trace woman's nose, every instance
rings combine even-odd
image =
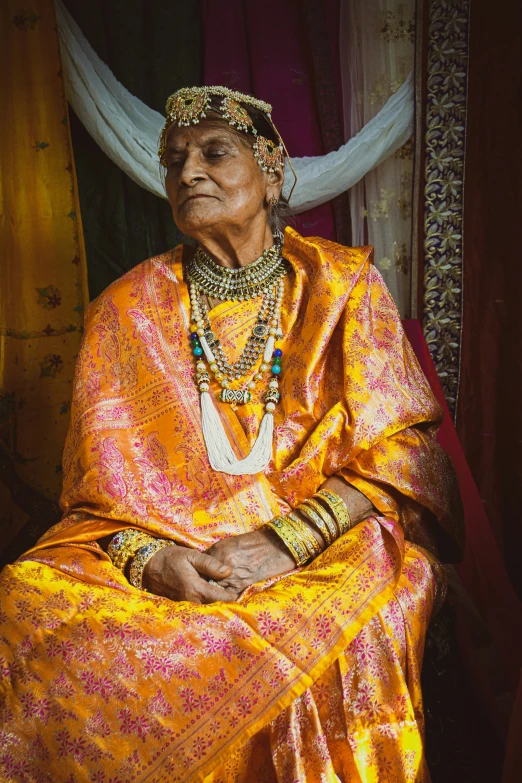
[[[181,183],[187,186],[192,186],[197,182],[205,179],[206,175],[199,161],[199,156],[196,152],[188,154],[185,160],[181,171],[180,178]]]

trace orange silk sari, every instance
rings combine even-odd
[[[189,342],[189,300],[182,270],[182,247],[143,263],[109,287],[90,307],[76,373],[71,425],[64,455],[63,520],[2,575],[0,613],[0,772],[1,780],[110,783],[180,781],[429,781],[423,753],[422,703],[419,680],[425,632],[436,600],[438,563],[429,553],[428,518],[459,542],[459,509],[452,469],[435,439],[441,413],[403,333],[397,311],[365,248],[348,249],[322,239],[305,239],[287,228],[283,253],[293,267],[285,280],[282,400],[275,415],[274,457],[265,475],[233,477],[210,470],[201,431],[198,394]],[[341,475],[371,499],[377,514],[345,535],[307,567],[247,589],[236,603],[203,606],[161,598],[133,589],[95,541],[130,526],[203,550],[220,538],[250,531],[312,494],[333,473]],[[238,356],[252,324],[251,303],[219,304],[210,314],[227,353]],[[257,398],[236,410],[222,404],[219,411],[232,444],[241,457],[255,437],[264,406]]]

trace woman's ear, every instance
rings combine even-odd
[[[267,172],[267,200],[275,196],[278,200],[283,186],[284,180],[284,173],[283,169],[279,168],[274,171]]]

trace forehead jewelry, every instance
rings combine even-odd
[[[255,136],[257,132],[254,127],[252,119],[248,113],[237,100],[229,96],[225,96],[221,104],[221,113],[223,117],[229,121],[229,124],[239,130],[246,132],[252,132]]]
[[[211,101],[210,95],[204,90],[194,88],[192,89],[182,89],[175,93],[168,99],[167,106],[167,117],[171,117],[179,126],[187,126],[199,122],[200,117],[205,117],[206,113]]]
[[[158,152],[162,165],[166,166],[165,157],[167,133],[174,124],[180,127],[197,124],[207,116],[213,98],[221,98],[219,105],[212,108],[236,130],[252,134],[255,138],[253,153],[260,167],[265,171],[275,171],[280,168],[284,170],[285,154],[294,177],[294,183],[290,192],[289,201],[295,186],[297,177],[284,143],[273,122],[271,115],[272,109],[271,105],[252,96],[220,86],[182,88],[169,97],[166,104],[166,120],[161,133]],[[274,142],[259,134],[245,106],[250,106],[263,113],[273,129],[279,143]]]
[[[258,135],[253,146],[253,154],[261,168],[265,171],[275,171],[284,165],[284,154],[282,145],[277,145],[270,140]]]

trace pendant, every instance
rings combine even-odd
[[[247,404],[251,399],[251,394],[249,391],[240,389],[236,390],[230,389],[222,389],[219,395],[219,399],[223,402],[232,404],[239,405]]]
[[[269,328],[267,324],[260,321],[254,326],[252,331],[255,337],[262,339],[268,336],[269,332]]]

